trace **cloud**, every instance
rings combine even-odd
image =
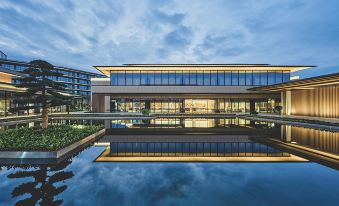
[[[330,0],[325,4],[320,0],[310,1],[302,0],[272,1],[225,1],[217,0],[212,2],[202,1],[184,1],[180,0],[164,1],[94,1],[90,0],[78,1],[63,0],[57,1],[17,1],[3,0],[0,5],[0,49],[7,53],[10,59],[29,60],[37,58],[43,58],[55,64],[93,71],[92,65],[111,65],[127,63],[258,63],[285,64],[310,64],[328,68],[333,72],[338,71],[339,45],[339,28],[338,15],[335,9],[339,6],[338,1]]]

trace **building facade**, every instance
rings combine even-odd
[[[103,75],[79,70],[68,68],[63,67],[55,66],[55,69],[60,72],[65,76],[61,77],[50,77],[52,80],[64,83],[66,89],[65,93],[71,94],[75,97],[74,100],[73,105],[76,109],[81,110],[86,109],[90,103],[90,79],[94,77],[103,77]],[[22,72],[27,68],[31,66],[26,62],[17,61],[6,59],[0,59],[0,68],[4,70]],[[13,84],[18,84],[20,80],[20,77],[16,78],[13,78]]]
[[[311,67],[309,66],[279,66],[264,64],[129,64],[121,66],[94,66],[100,71],[108,77],[106,78],[96,78],[92,79],[92,110],[95,112],[141,112],[144,108],[153,113],[243,113],[252,111],[263,112],[273,112],[275,106],[279,105],[282,97],[276,93],[265,93],[252,91],[248,91],[249,88],[277,84],[290,81],[290,73],[296,71]]]
[[[287,115],[308,116],[330,118],[339,118],[339,73],[335,73],[333,74],[325,75],[278,84],[274,85],[253,88],[249,90],[266,93],[267,92],[269,93],[274,92],[281,95],[282,104],[283,108],[283,114]]]

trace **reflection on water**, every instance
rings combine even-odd
[[[265,127],[270,128],[276,125],[273,123],[262,122],[242,119],[236,118],[155,118],[157,119],[145,120],[111,120],[111,128],[151,128],[222,128],[245,127],[254,127],[258,128]]]
[[[288,126],[284,126],[286,125],[282,126],[282,134],[281,138],[285,141],[287,142],[291,142],[295,144],[330,153],[337,155],[339,155],[339,132],[333,132],[316,129],[298,127]]]
[[[288,128],[275,124],[234,119],[174,119],[169,118],[148,121],[134,120],[109,121],[109,126],[114,128],[96,144],[108,142],[107,148],[92,146],[68,160],[56,165],[26,165],[0,166],[0,205],[62,205],[209,205],[335,205],[339,202],[338,171],[315,163],[295,161],[291,163],[285,161],[246,163],[211,163],[207,164],[194,162],[186,163],[135,163],[97,162],[96,158],[108,150],[111,157],[134,157],[139,155],[172,157],[176,158],[196,156],[238,158],[289,158],[289,153],[264,144],[260,144],[252,140],[251,135],[265,135],[259,131],[278,131],[277,136],[283,140],[314,148],[334,154],[338,154],[338,134],[316,130],[293,127]],[[54,120],[52,124],[102,124],[104,121],[76,120]],[[186,130],[178,135],[167,132],[173,129]],[[120,132],[125,129],[132,132]],[[190,131],[204,131],[204,133],[194,132]],[[162,134],[153,131],[164,131]]]
[[[65,161],[55,165],[22,166],[10,166],[6,168],[16,170],[6,176],[10,179],[20,179],[20,184],[13,189],[11,193],[13,198],[17,199],[15,205],[43,205],[54,206],[63,204],[64,201],[62,199],[58,199],[55,197],[66,191],[68,186],[64,182],[74,176],[73,172],[69,171],[65,171],[66,167],[73,162],[69,160]]]

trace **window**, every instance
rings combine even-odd
[[[225,85],[230,86],[228,85],[232,85],[232,75],[230,71],[225,71]]]
[[[133,73],[128,71],[126,73],[126,85],[133,85]]]
[[[277,73],[276,71],[275,78],[275,82],[278,83],[282,83],[283,79],[282,77],[283,77],[282,73],[283,72],[279,71]]]
[[[268,74],[267,80],[268,82],[267,83],[268,85],[275,84],[275,72],[273,71],[269,71]]]
[[[125,72],[123,71],[121,71],[117,73],[118,83],[118,85],[125,85],[126,84],[125,77]]]
[[[147,71],[147,83],[150,85],[154,85],[155,83],[154,72],[153,71],[149,71],[148,73]]]
[[[192,85],[196,85],[197,76],[195,75],[197,75],[196,71],[190,71],[189,76],[190,76],[189,80],[190,78],[190,83],[188,84]]]
[[[140,85],[140,71],[133,71],[133,85]]]
[[[246,85],[246,75],[245,71],[239,71],[239,85]]]
[[[112,71],[110,75],[111,79],[111,85],[118,85],[118,81],[117,74],[116,72],[113,73]],[[63,79],[66,79],[64,76]]]
[[[155,79],[155,85],[161,85],[162,84],[161,77],[161,72],[159,71],[155,71],[155,75],[154,73]]]
[[[284,71],[283,74],[283,82],[291,81],[290,80],[290,72],[286,71]]]
[[[175,84],[176,79],[175,72],[169,72],[168,76],[169,74],[169,85],[175,85],[176,83]]]
[[[162,71],[161,75],[162,81],[161,80],[163,86],[164,85],[168,85],[168,79],[169,81],[168,76],[169,78],[168,73],[168,71]]]
[[[260,73],[260,85],[267,85],[267,73],[268,72],[264,71]]]
[[[182,71],[176,71],[175,76],[176,74],[176,78],[175,83],[177,85],[182,85],[183,83]]]
[[[197,74],[197,83],[196,81],[197,85],[204,85],[204,78],[203,71],[198,71]]]
[[[218,71],[218,85],[220,86],[224,86],[225,84],[225,75],[224,71]]]
[[[239,80],[238,71],[232,71],[232,85],[237,86],[235,85],[239,85]]]
[[[190,81],[189,77],[189,73],[185,72],[184,74],[183,72],[183,84],[185,85],[189,85],[189,79]]]
[[[203,75],[204,73],[204,85],[210,85],[210,72],[208,71],[204,71]]]
[[[216,71],[212,71],[211,74],[211,85],[214,86],[218,85],[218,73]]]
[[[246,85],[253,85],[253,80],[252,71],[246,71]]]
[[[260,85],[260,72],[253,72],[253,85],[257,86]]]
[[[147,85],[148,84],[147,81],[147,73],[145,72],[141,72],[140,77],[140,85]]]

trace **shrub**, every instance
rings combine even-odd
[[[46,129],[39,127],[28,128],[12,129],[4,131],[0,133],[0,150],[11,151],[53,151],[61,149],[94,133],[104,128],[102,125],[90,125],[86,126],[82,125],[54,125],[50,126]]]
[[[142,109],[142,114],[145,116],[149,116],[149,110],[147,109]]]

